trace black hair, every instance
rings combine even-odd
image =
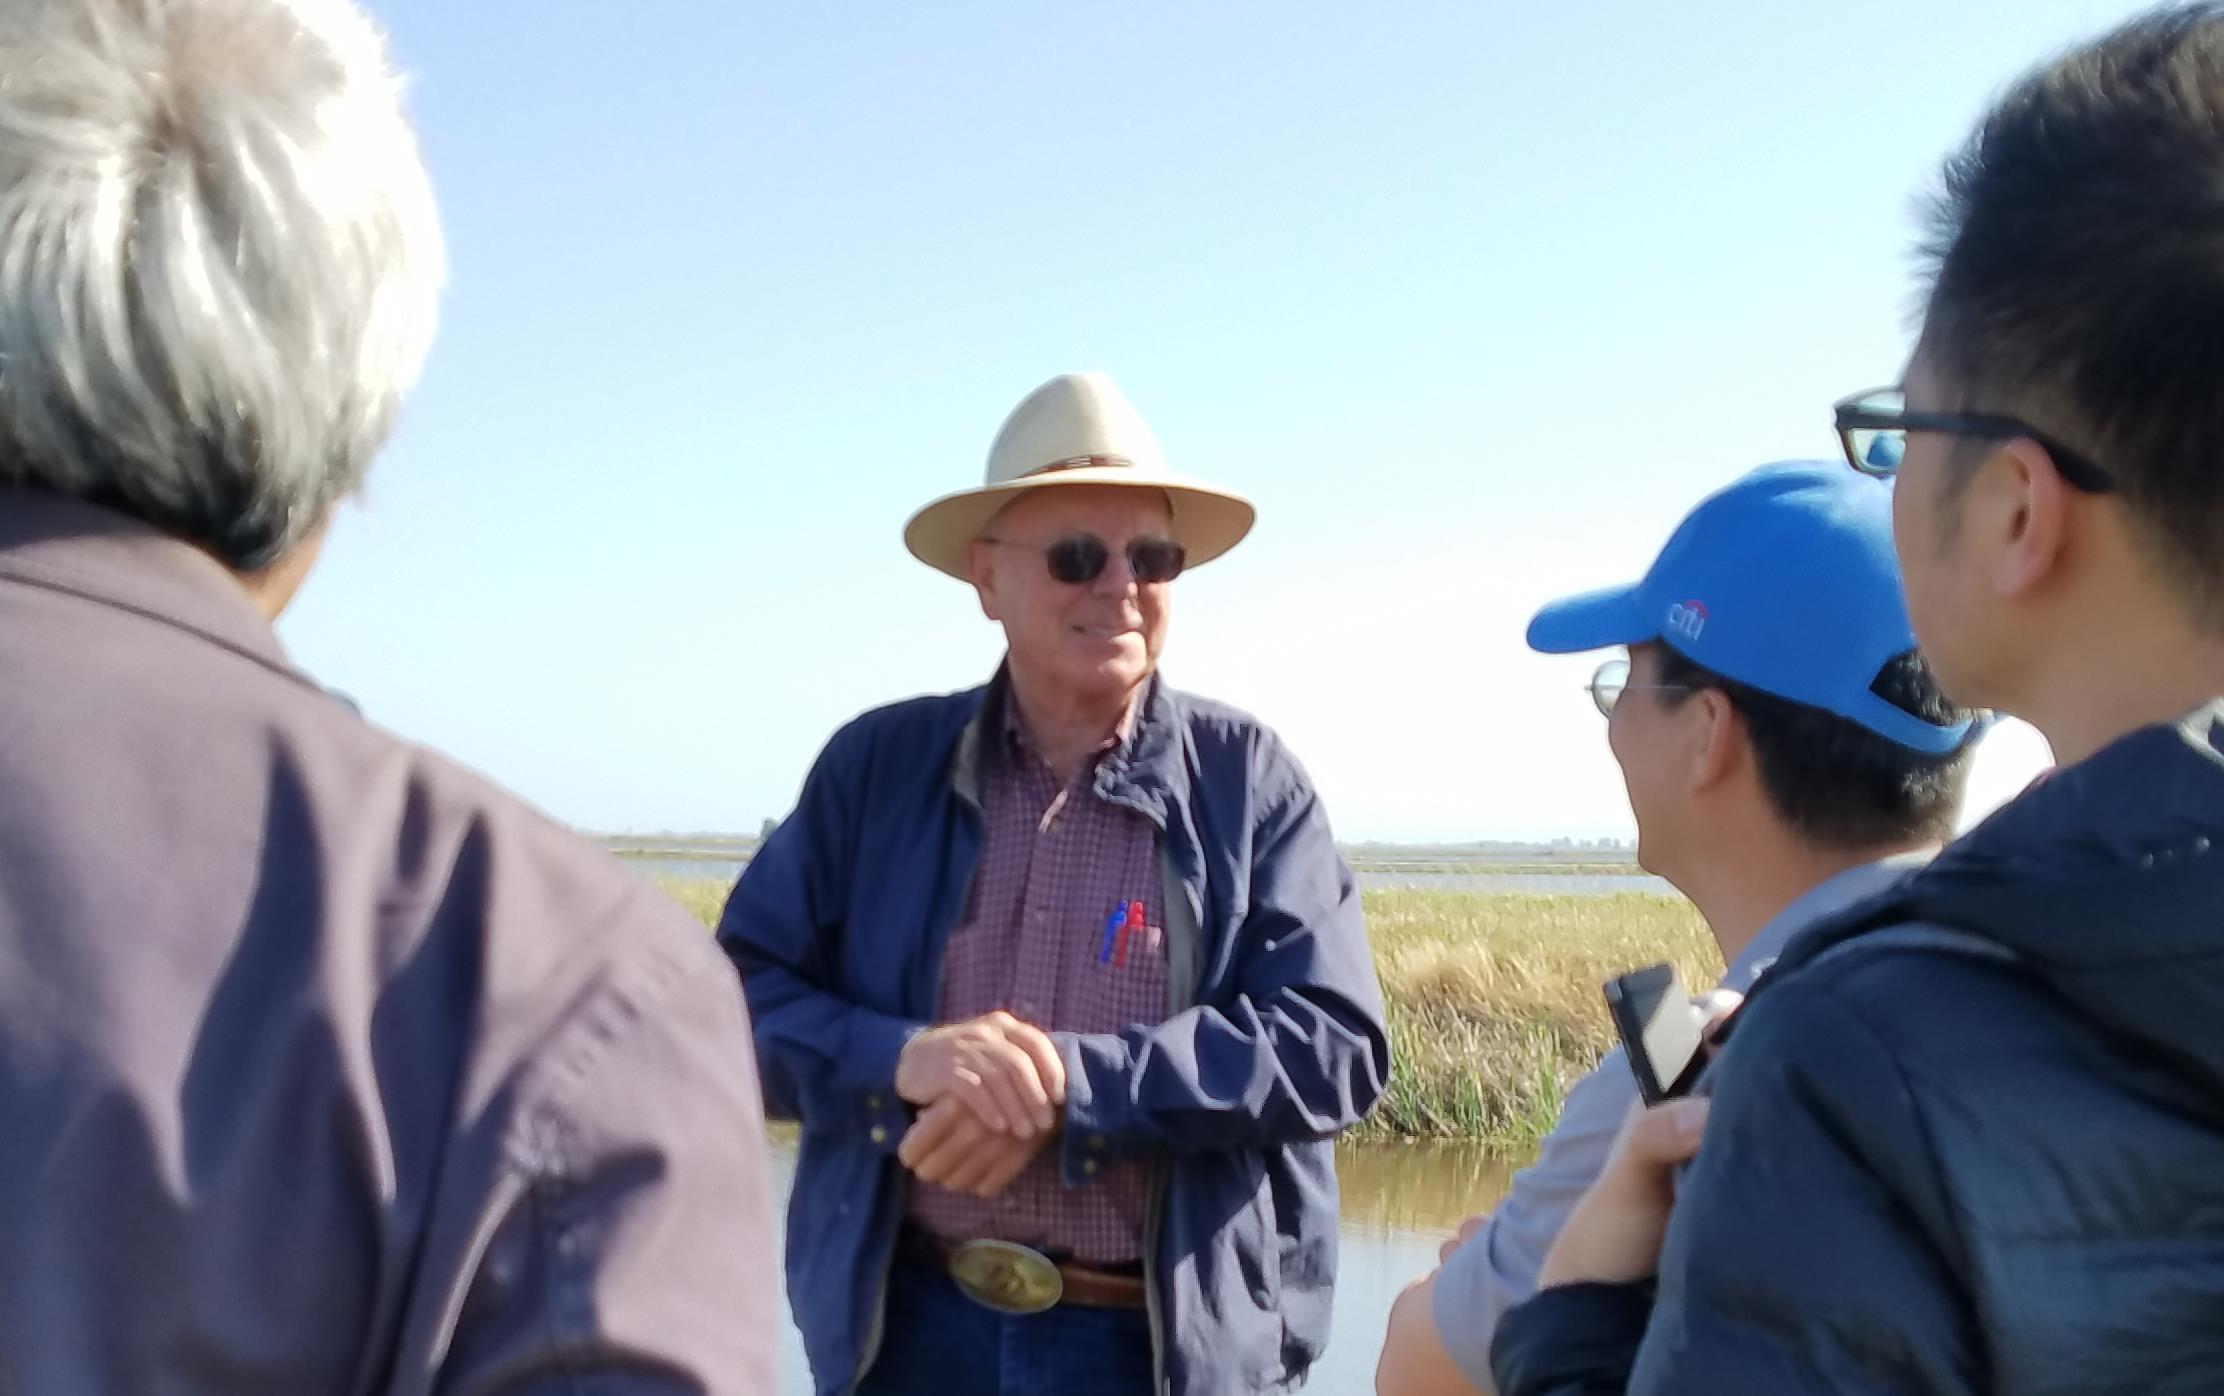
[[[1956,399],[1943,408],[2017,416],[2108,469],[2158,573],[2204,625],[2224,632],[2224,318],[2224,4],[2202,3],[2158,9],[2027,74],[2000,99],[1965,146],[1947,162],[1925,249],[1931,283],[1919,357]],[[1949,506],[1984,452],[1958,451],[1945,476]]]
[[[1851,850],[1944,841],[1952,837],[1965,788],[1973,744],[1939,756],[1913,750],[1833,713],[1764,692],[1722,676],[1664,645],[1655,646],[1657,683],[1672,687],[1660,696],[1672,705],[1688,700],[1693,692],[1710,689],[1722,692],[1742,719],[1753,747],[1764,790],[1779,816],[1800,836],[1820,847]],[[1895,706],[1931,724],[1950,725],[1965,716],[1943,694],[1919,652],[1910,650],[1886,662],[1871,690]]]

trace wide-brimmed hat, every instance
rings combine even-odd
[[[1098,371],[1057,376],[1027,395],[1005,420],[989,451],[983,486],[936,499],[912,516],[904,531],[906,546],[919,560],[955,578],[966,579],[966,549],[999,511],[1027,491],[1079,485],[1105,485],[1159,490],[1171,501],[1173,538],[1185,548],[1189,567],[1199,566],[1229,551],[1248,533],[1256,517],[1252,503],[1232,491],[1171,472],[1153,432],[1110,377]]]

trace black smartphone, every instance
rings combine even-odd
[[[1612,1018],[1636,1078],[1641,1097],[1648,1106],[1688,1094],[1703,1068],[1702,1022],[1672,965],[1661,963],[1607,980],[1604,992]]]

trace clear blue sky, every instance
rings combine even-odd
[[[1153,423],[1176,466],[1246,490],[1263,508],[1251,542],[1180,583],[1169,677],[1259,712],[1307,759],[1346,838],[1449,839],[1626,833],[1627,809],[1582,684],[1592,661],[1530,656],[1520,634],[1535,606],[1561,592],[1633,576],[1699,495],[1752,463],[1833,451],[1827,403],[1896,373],[1908,341],[1915,197],[1993,91],[2031,61],[2132,11],[2082,0],[1804,5],[1190,4],[634,5],[383,0],[449,230],[452,269],[440,337],[398,437],[283,630],[300,662],[388,726],[448,751],[574,823],[603,829],[754,828],[787,808],[811,756],[840,720],[879,702],[985,678],[999,645],[966,590],[909,560],[897,533],[916,504],[974,480],[1003,413],[1053,372],[1109,370]],[[2008,731],[1981,762],[1981,799],[2013,789],[2044,757],[2030,733]]]

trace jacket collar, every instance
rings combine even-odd
[[[123,514],[83,502],[16,488],[0,488],[0,582],[42,587],[143,616],[237,652],[268,667],[298,678],[274,631],[235,576],[210,555],[176,537]]]
[[[2068,965],[2112,962],[2128,952],[2122,937],[2095,934],[2092,927],[2116,924],[2131,914],[2151,955],[2162,936],[2174,952],[2208,948],[2214,941],[2209,919],[2177,920],[2153,915],[2185,896],[2213,901],[2217,872],[2209,851],[2224,835],[2224,698],[2173,722],[2141,729],[2031,787],[1946,848],[1929,866],[1796,938],[1777,966],[1789,969],[1865,932],[1910,922],[1937,923],[2001,939],[2018,955]]]

